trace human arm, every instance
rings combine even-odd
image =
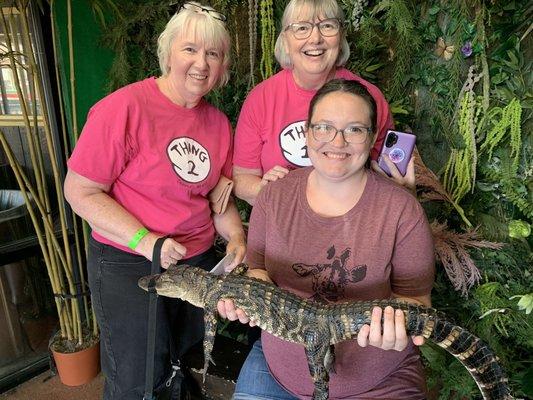
[[[376,138],[370,153],[371,157],[371,167],[375,171],[412,191],[416,190],[415,181],[414,165],[410,161],[405,177],[400,174],[395,164],[386,159],[384,159],[393,177],[389,177],[379,166],[376,161],[384,144],[388,131],[394,129],[394,123],[390,107],[382,92],[374,85],[365,82],[365,85],[374,99],[377,107],[376,126]],[[358,81],[362,78],[356,78]]]
[[[269,182],[273,182],[286,176],[289,171],[288,169],[277,165],[268,171],[261,177],[261,169],[253,169],[245,168],[234,165],[233,168],[233,177],[236,196],[247,202],[251,205],[254,205],[257,196],[263,187]]]
[[[131,214],[112,198],[108,195],[111,185],[99,183],[89,179],[69,169],[65,180],[64,189],[66,199],[75,213],[88,222],[93,230],[108,239],[125,247],[137,231],[143,227],[140,221]],[[167,267],[171,264],[184,257],[186,253],[186,248],[169,237],[163,244],[161,255],[161,263],[163,267]],[[150,232],[139,241],[135,251],[151,261],[154,243],[160,236]]]
[[[226,247],[226,253],[228,254],[233,253],[235,256],[231,264],[227,268],[228,271],[232,270],[236,265],[242,262],[246,251],[246,240],[241,220],[234,200],[230,197],[227,207],[224,213],[220,214],[213,214],[213,220],[216,231],[225,239],[229,242]]]
[[[414,160],[414,156],[412,156],[408,164],[405,176],[402,176],[396,165],[392,162],[388,156],[384,156],[383,160],[387,165],[391,173],[391,177],[388,176],[378,164],[377,161],[373,160],[371,162],[371,166],[373,170],[377,172],[381,175],[392,180],[399,185],[404,187],[416,195],[416,185]]]
[[[265,235],[266,227],[265,222],[266,218],[266,214],[261,201],[253,208],[250,220],[250,225],[248,233],[247,254],[247,263],[250,269],[245,273],[251,277],[264,280],[273,283],[266,269],[264,258],[265,246]],[[250,323],[251,327],[255,325],[249,318],[244,311],[235,307],[234,302],[230,299],[221,299],[218,304],[218,312],[221,317],[234,321],[238,319],[242,324]]]
[[[233,170],[234,187],[236,196],[253,205],[259,192],[268,183],[284,177],[289,171],[285,167],[278,165],[271,166],[280,162],[271,153],[277,146],[271,147],[269,151],[265,148],[266,142],[278,143],[276,122],[272,119],[272,115],[277,114],[275,105],[280,103],[271,101],[271,95],[265,93],[265,84],[262,84],[252,90],[243,104],[236,127],[234,139]]]

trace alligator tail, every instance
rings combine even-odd
[[[485,400],[509,400],[514,399],[510,391],[507,378],[495,355],[483,341],[468,331],[448,321],[434,309],[414,306],[410,305],[408,313],[408,333],[414,335],[421,335],[443,348],[455,357],[466,367],[478,386]]]

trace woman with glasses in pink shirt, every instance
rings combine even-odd
[[[282,29],[275,46],[275,55],[282,68],[280,72],[257,85],[249,94],[242,107],[235,133],[234,165],[233,170],[236,195],[253,205],[260,190],[269,183],[285,177],[290,170],[310,165],[305,139],[304,123],[311,98],[324,83],[337,77],[359,81],[370,92],[377,105],[377,138],[370,157],[375,160],[382,145],[387,130],[394,126],[387,102],[378,88],[343,67],[349,58],[350,52],[344,27],[345,23],[343,13],[336,0],[291,0],[285,9],[282,19]],[[394,164],[387,159],[395,181],[403,186],[414,187],[414,167],[412,162],[405,177],[398,172]],[[375,169],[381,171],[377,164],[372,163]]]

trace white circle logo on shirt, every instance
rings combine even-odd
[[[292,123],[282,130],[279,137],[282,153],[286,160],[295,165],[301,167],[310,166],[311,162],[308,156],[306,141],[305,126],[305,120]]]
[[[167,153],[177,175],[185,181],[191,183],[197,183],[203,181],[208,175],[210,171],[211,165],[209,154],[207,150],[199,143],[193,139],[186,137],[181,137],[171,141],[167,148]]]

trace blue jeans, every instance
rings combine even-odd
[[[149,295],[137,286],[140,277],[151,274],[151,262],[142,256],[128,253],[96,241],[91,236],[87,263],[88,279],[94,308],[100,332],[101,366],[105,378],[103,398],[107,400],[139,400],[143,398],[144,389],[147,337],[147,330]],[[154,387],[162,385],[170,370],[170,359],[177,360],[193,345],[202,339],[204,333],[203,310],[180,300],[163,297],[158,297],[156,324],[156,341],[154,369]],[[216,253],[211,249],[187,260],[180,260],[179,264],[188,263],[210,270],[216,263]]]
[[[254,344],[242,367],[237,381],[233,400],[296,400],[297,398],[288,392],[282,387],[278,383],[269,372],[266,360],[262,349],[261,340],[257,340]]]

